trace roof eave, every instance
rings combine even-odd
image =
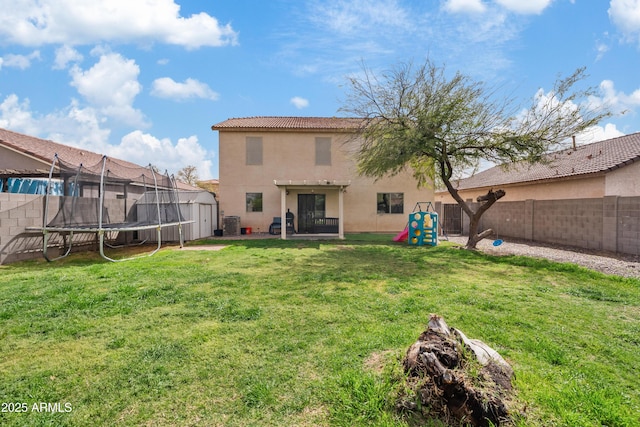
[[[312,132],[319,133],[317,132],[328,133],[352,133],[358,130],[355,128],[338,128],[316,127],[302,127],[298,128],[288,127],[239,127],[235,126],[233,127],[219,126],[213,125],[211,127],[212,131],[227,132],[300,132]]]
[[[29,151],[23,150],[4,140],[0,140],[0,145],[8,150],[23,156],[39,162],[46,166],[50,166],[53,159],[47,159],[35,153]]]
[[[496,183],[473,187],[469,187],[457,188],[458,191],[467,191],[482,190],[503,187],[510,187],[526,185],[546,184],[560,181],[564,181],[587,178],[593,178],[605,175],[609,170],[604,171],[592,172],[582,174],[568,175],[556,177],[552,177],[541,179],[523,181],[504,183]],[[436,191],[436,194],[441,194],[448,193],[448,190],[444,189],[445,190]]]
[[[632,164],[638,161],[640,161],[640,156],[637,156],[633,158],[613,166],[607,169],[605,172],[610,172],[621,168]]]

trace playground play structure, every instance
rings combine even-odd
[[[439,224],[438,215],[435,211],[431,202],[417,202],[413,210],[409,215],[408,223],[404,230],[394,237],[392,241],[401,242],[408,241],[409,245],[420,246],[425,245],[436,246],[438,241],[438,228]],[[443,229],[441,234],[446,238]]]
[[[438,226],[445,241],[449,239],[448,238],[438,219],[438,215],[435,211],[431,202],[418,202],[414,208],[413,212],[409,216],[409,220],[405,229],[396,235],[392,240],[396,242],[402,242],[407,241],[411,245],[420,246],[425,245],[436,246],[438,242]],[[504,243],[503,239],[496,238],[492,243],[493,246],[498,247]],[[421,210],[423,205],[426,205],[425,211]]]
[[[99,164],[88,166],[65,163],[56,153],[51,165],[44,203],[43,222],[42,227],[28,227],[29,231],[43,233],[43,255],[47,261],[53,261],[68,256],[74,244],[86,244],[94,234],[98,243],[100,255],[108,261],[123,261],[131,258],[114,259],[106,255],[105,246],[112,248],[122,247],[130,243],[143,244],[146,240],[139,241],[137,233],[146,230],[156,230],[157,246],[152,252],[142,256],[154,255],[161,247],[161,229],[168,227],[177,227],[179,232],[179,243],[183,247],[182,225],[194,221],[185,221],[180,209],[175,178],[166,174],[160,174],[151,167],[143,168],[129,163],[125,164],[103,155]],[[62,256],[51,257],[48,253],[53,235],[61,243]],[[62,185],[64,189],[63,196],[51,196],[52,188]],[[56,212],[55,216],[48,222],[49,212]]]

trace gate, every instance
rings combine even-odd
[[[443,209],[444,217],[442,221],[442,227],[445,234],[462,234],[462,211],[461,207],[457,204],[444,204]]]

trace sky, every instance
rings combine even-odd
[[[348,76],[358,76],[365,67],[380,73],[408,62],[421,63],[427,58],[452,73],[459,72],[500,89],[526,106],[539,94],[550,94],[555,81],[585,66],[588,77],[580,84],[596,88],[589,105],[606,105],[614,114],[578,139],[582,144],[640,131],[640,0],[181,0],[0,0],[0,127],[146,165],[151,164],[173,173],[186,166],[196,166],[200,180],[219,178],[218,134],[210,126],[233,117],[270,116],[343,116]]]

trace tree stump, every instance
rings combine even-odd
[[[430,417],[437,417],[448,423],[464,424],[481,427],[493,425],[500,426],[510,421],[509,405],[512,389],[513,370],[509,365],[497,352],[481,341],[467,338],[461,331],[448,327],[444,319],[436,315],[431,315],[428,327],[408,350],[403,361],[404,370],[408,375],[409,384],[419,402],[411,406],[421,408],[423,415]]]

